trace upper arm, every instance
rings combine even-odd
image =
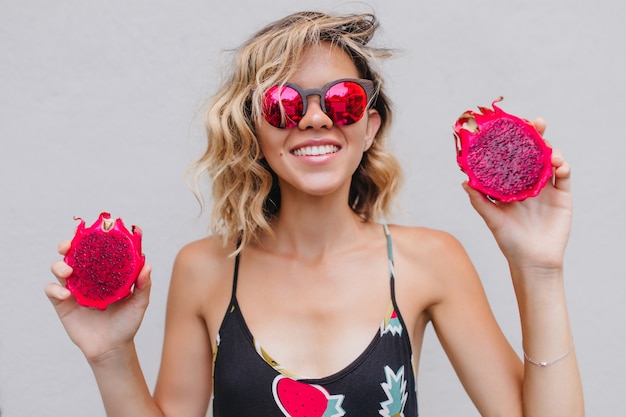
[[[174,264],[168,297],[163,350],[160,370],[154,396],[165,416],[205,416],[212,392],[212,370],[213,348],[207,320],[212,320],[207,315],[207,304],[221,305],[220,300],[214,300],[213,296],[218,298],[222,271],[225,263],[225,256],[220,261],[217,256],[210,256],[207,240],[194,243],[183,248],[178,255]]]
[[[523,367],[518,357],[504,336],[493,315],[480,280],[468,256],[458,241],[446,233],[439,233],[434,236],[434,243],[429,247],[432,272],[436,282],[437,301],[427,309],[437,335],[461,382],[482,415],[521,415]]]

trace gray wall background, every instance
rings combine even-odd
[[[93,221],[103,209],[143,227],[145,253],[154,267],[152,302],[136,341],[148,383],[153,386],[159,365],[166,293],[173,258],[183,243],[207,235],[207,215],[198,216],[198,205],[182,180],[186,166],[204,147],[201,108],[219,81],[224,49],[235,47],[260,26],[299,9],[346,10],[376,10],[384,28],[379,43],[400,49],[396,57],[385,64],[389,92],[397,107],[391,147],[405,165],[407,179],[400,200],[401,212],[390,221],[446,229],[463,242],[479,270],[499,322],[519,353],[521,345],[517,313],[506,264],[480,218],[473,212],[460,185],[464,178],[455,165],[451,125],[461,111],[490,103],[498,95],[504,95],[503,109],[531,119],[541,114],[548,122],[547,138],[566,155],[573,166],[576,207],[573,232],[567,254],[567,289],[589,416],[625,415],[626,332],[623,320],[626,315],[625,231],[623,170],[626,87],[626,2],[620,0],[471,1],[372,1],[341,4],[332,0],[301,1],[113,0],[109,2],[0,0],[0,277],[0,407],[3,417],[104,416],[95,382],[80,352],[67,338],[42,290],[53,279],[48,267],[56,258],[57,241],[72,236],[75,215]],[[421,364],[419,386],[421,416],[477,416],[430,329]]]

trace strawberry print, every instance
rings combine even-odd
[[[286,417],[341,417],[346,414],[341,405],[345,396],[341,395],[331,395],[322,387],[318,385],[307,384],[287,377],[283,375],[279,375],[274,379],[273,386],[273,394],[277,405]]]

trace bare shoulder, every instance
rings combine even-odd
[[[175,259],[174,268],[174,275],[176,279],[183,280],[189,284],[198,281],[208,284],[212,281],[218,280],[227,269],[232,269],[234,258],[230,256],[231,251],[235,248],[225,247],[219,238],[213,237],[208,237],[203,239],[191,242],[181,248]]]
[[[192,308],[195,314],[203,319],[207,324],[211,333],[215,332],[230,299],[235,258],[230,255],[235,247],[225,247],[219,238],[213,237],[208,237],[190,243],[181,248],[175,259],[169,293],[169,305],[174,306],[185,305],[187,309]]]
[[[445,232],[421,228],[392,227],[391,231],[397,256],[397,282],[401,290],[396,292],[402,309],[409,314],[403,314],[409,329],[413,329],[414,355],[418,357],[426,322],[431,323],[440,342],[460,379],[481,413],[490,414],[484,410],[495,405],[504,409],[511,406],[516,409],[518,405],[523,370],[520,361],[504,337],[494,317],[478,274],[461,244],[456,238]],[[499,395],[493,396],[494,387],[498,388]],[[507,415],[519,415],[509,411]]]
[[[423,227],[391,226],[390,230],[393,242],[394,257],[397,274],[397,279],[410,293],[419,294],[426,299],[422,301],[427,305],[437,304],[450,294],[451,289],[459,288],[459,281],[475,281],[476,275],[475,270],[465,250],[457,238],[447,232]]]
[[[209,237],[185,245],[179,252],[175,260],[168,295],[165,331],[161,366],[155,392],[155,398],[163,410],[168,410],[168,415],[202,415],[210,399],[212,379],[212,359],[218,328],[229,303],[231,277],[234,260],[229,255],[230,251],[222,246],[220,240]]]
[[[413,227],[393,225],[390,229],[393,241],[394,252],[399,256],[420,261],[429,260],[428,264],[435,265],[442,261],[446,262],[455,258],[467,256],[464,249],[459,241],[452,235],[444,231],[422,227]]]

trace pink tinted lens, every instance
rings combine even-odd
[[[349,125],[359,121],[362,117],[367,106],[367,95],[363,88],[359,84],[349,81],[343,81],[332,86],[326,93],[325,100],[326,112],[335,125]]]
[[[303,102],[299,92],[288,86],[273,86],[266,92],[264,100],[264,116],[268,123],[277,128],[290,128],[295,126],[303,116]],[[281,103],[283,112],[281,112]]]

